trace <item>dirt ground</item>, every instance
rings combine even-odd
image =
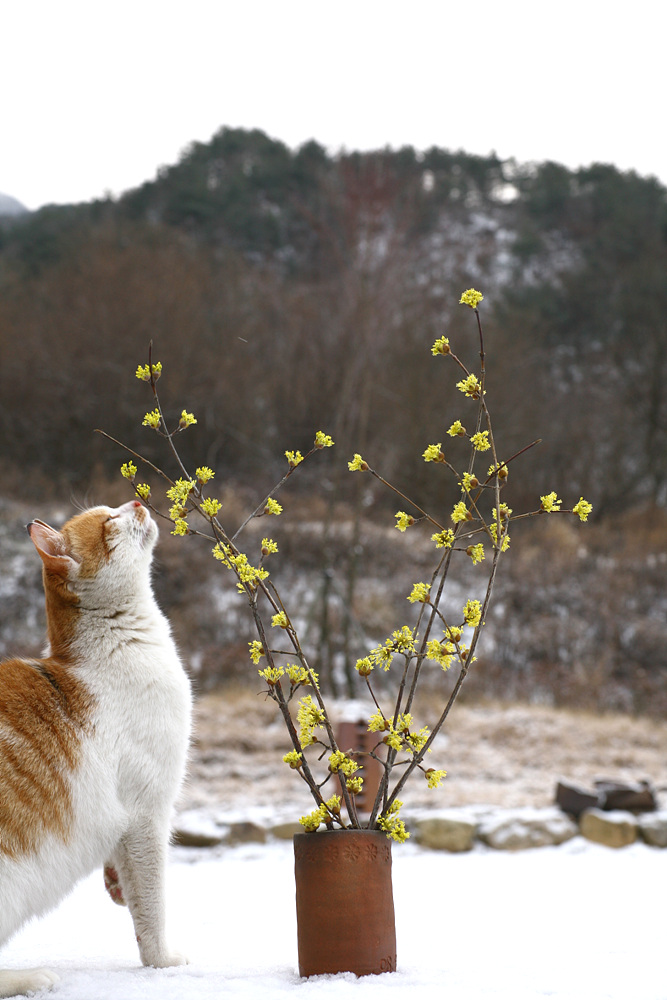
[[[427,805],[439,808],[465,805],[490,804],[504,807],[545,806],[553,803],[557,779],[564,777],[589,786],[596,778],[636,781],[646,778],[658,792],[661,806],[667,807],[667,726],[653,720],[612,714],[600,715],[528,704],[456,704],[443,734],[434,746],[430,765],[448,770],[440,789],[430,790],[419,777],[408,785],[403,797],[406,807],[416,808]],[[263,696],[241,691],[228,691],[203,696],[197,703],[195,729],[189,780],[180,804],[185,809],[207,807],[241,815],[255,808],[270,809],[273,803],[277,816],[294,810],[309,811],[311,802],[305,783],[280,758],[290,747],[279,709]],[[354,704],[334,705],[333,717],[356,718]]]

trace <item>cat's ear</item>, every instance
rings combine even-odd
[[[46,569],[60,576],[65,577],[69,576],[71,569],[75,567],[76,563],[67,552],[67,545],[62,534],[45,523],[37,519],[27,525],[28,533]]]

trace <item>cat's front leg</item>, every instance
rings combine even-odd
[[[148,824],[125,835],[114,853],[123,894],[132,916],[141,959],[144,966],[165,967],[186,964],[188,960],[182,954],[168,950],[165,938],[165,877],[167,842],[167,833]]]

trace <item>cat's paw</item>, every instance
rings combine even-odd
[[[183,954],[176,952],[168,952],[161,955],[156,959],[152,961],[143,963],[156,968],[164,968],[190,964],[189,963],[189,959]]]
[[[40,969],[9,971],[0,971],[0,997],[4,998],[36,992],[51,988],[61,979],[57,974],[47,969]]]
[[[127,905],[123,893],[122,887],[120,883],[118,872],[114,866],[107,863],[104,867],[104,880],[105,888],[113,901],[119,905]]]

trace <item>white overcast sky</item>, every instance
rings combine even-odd
[[[313,137],[331,150],[436,146],[527,161],[555,160],[573,168],[599,160],[667,181],[665,122],[667,7],[663,0],[474,0],[178,0],[0,0],[0,189],[33,209],[50,202],[75,202],[118,193],[154,177],[159,165],[173,163],[191,140],[207,141],[222,125],[260,129],[294,147]]]

